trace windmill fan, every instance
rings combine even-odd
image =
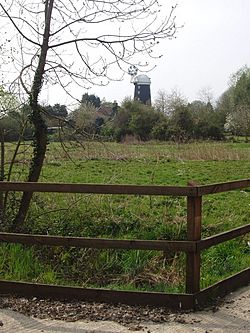
[[[131,77],[131,80],[136,76],[138,72],[138,68],[134,65],[131,65],[128,69],[128,73]]]

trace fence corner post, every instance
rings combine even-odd
[[[201,232],[202,210],[202,197],[197,194],[193,196],[187,196],[187,239],[190,241],[199,241],[201,238]],[[196,250],[195,252],[187,252],[186,259],[186,293],[193,294],[200,291],[200,251]],[[193,182],[189,182],[187,186],[192,186],[194,187],[198,185],[197,183]]]

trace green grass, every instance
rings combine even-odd
[[[218,182],[222,182],[244,178],[249,176],[250,161],[189,161],[164,161],[159,162],[151,161],[127,161],[93,160],[89,160],[84,162],[79,162],[76,166],[70,163],[65,162],[59,166],[49,164],[45,166],[42,173],[41,180],[48,182],[55,181],[59,182],[88,183],[97,183],[126,184],[153,184],[176,185],[186,185],[189,180],[195,180],[202,184]]]
[[[39,281],[43,283],[56,283],[56,275],[53,270],[49,265],[43,266],[38,259],[34,256],[34,252],[32,248],[25,248],[24,246],[17,244],[1,244],[0,249],[0,278],[4,279],[9,280],[9,279],[19,281],[19,280],[26,281],[32,281],[34,282]]]
[[[238,272],[250,266],[250,248],[245,237],[234,240],[228,241],[203,252],[202,257],[201,284],[202,288],[206,287],[215,283],[219,280],[226,278],[234,273]]]
[[[133,184],[185,185],[193,179],[200,184],[207,184],[249,178],[250,172],[250,143],[197,143],[181,145],[151,143],[124,145],[114,143],[102,144],[89,142],[78,148],[68,143],[68,151],[72,159],[71,162],[56,142],[50,144],[40,181],[46,182]],[[36,193],[24,228],[25,232],[42,234],[131,239],[186,239],[186,198],[166,196],[146,196],[63,194],[40,194]],[[22,248],[23,256],[30,258],[30,266],[24,264],[18,265],[20,272],[23,265],[28,275],[17,276],[14,269],[9,269],[6,278],[87,286],[97,286],[130,290],[183,291],[185,275],[184,270],[185,259],[184,254],[147,251],[104,250],[65,248],[56,247],[39,250]],[[203,196],[203,211],[202,234],[205,237],[249,223],[250,219],[250,189]],[[202,253],[202,288],[240,270],[250,266],[249,246],[245,237],[212,248]],[[20,180],[24,176],[26,168],[22,163],[22,174],[18,173],[20,166],[15,169]],[[11,255],[6,257],[14,264],[15,258],[12,254],[12,244],[7,248]],[[37,266],[33,270],[32,263]],[[0,274],[4,274],[1,267]]]

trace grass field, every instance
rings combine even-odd
[[[186,185],[188,181],[194,180],[201,184],[207,184],[247,178],[250,176],[250,143],[195,143],[182,145],[153,143],[141,144],[123,144],[88,142],[77,146],[68,142],[63,148],[57,143],[50,143],[40,181],[47,182],[135,184]],[[185,258],[183,254],[145,251],[106,250],[47,248],[30,250],[18,245],[2,245],[0,257],[1,277],[49,283],[72,284],[86,286],[104,286],[110,288],[165,291],[184,291],[184,266]],[[186,205],[185,198],[171,197],[104,195],[35,194],[24,231],[28,232],[55,235],[71,235],[89,237],[156,239],[186,239]],[[202,235],[207,236],[249,223],[250,219],[250,189],[236,191],[203,197],[203,214]],[[250,248],[247,242],[250,238],[243,237],[212,248],[202,253],[202,288],[233,273],[250,266]],[[16,169],[16,180],[22,179],[27,171],[24,161],[29,157],[28,149],[20,159],[22,170],[20,174],[20,164]],[[22,252],[22,261],[16,259]]]

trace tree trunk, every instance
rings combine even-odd
[[[38,105],[38,109],[32,112],[31,118],[33,123],[35,127],[33,156],[29,173],[27,180],[29,182],[38,182],[39,178],[43,164],[46,152],[47,144],[47,128],[43,118],[41,114],[40,108]],[[33,192],[24,192],[20,204],[19,209],[13,224],[13,230],[18,231],[23,224],[27,215],[27,214],[33,194]]]
[[[33,82],[31,89],[29,103],[31,110],[31,117],[30,117],[35,129],[33,143],[34,147],[33,152],[33,157],[31,161],[30,169],[27,181],[30,182],[37,182],[39,178],[43,164],[47,146],[47,128],[44,120],[42,116],[42,107],[38,103],[38,99],[42,86],[47,54],[49,47],[50,27],[54,0],[45,0],[45,25],[43,37],[43,41],[41,47],[39,59]],[[15,231],[20,230],[25,221],[33,194],[32,192],[24,192],[20,203],[19,210],[13,223],[13,230]]]

